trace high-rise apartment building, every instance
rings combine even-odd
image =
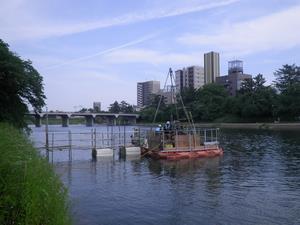
[[[160,81],[148,81],[144,82],[141,82],[137,83],[137,107],[141,108],[150,104],[151,102],[151,96],[154,94],[158,94],[160,91]]]
[[[184,89],[183,88],[185,87],[185,81],[184,70],[182,69],[178,69],[180,70],[175,71],[175,77],[176,91],[180,91]]]
[[[204,70],[205,84],[214,83],[216,78],[220,76],[220,66],[219,53],[215,52],[211,51],[213,52],[205,53],[204,56]]]
[[[204,81],[204,68],[199,66],[191,66],[186,68],[185,68],[175,71],[175,76],[176,90],[179,91],[183,90],[185,88],[192,88],[197,89],[201,87],[205,84]]]
[[[216,79],[216,83],[223,85],[227,90],[230,95],[235,96],[238,90],[240,90],[241,86],[243,81],[247,79],[251,79],[253,77],[252,76],[248,74],[244,74],[243,69],[243,61],[239,60],[235,60],[233,61],[229,61],[228,64],[228,75],[224,76],[217,77]]]

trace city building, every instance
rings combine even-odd
[[[184,73],[183,69],[178,69],[180,70],[175,71],[175,77],[176,91],[180,91],[184,89],[183,88],[185,87],[185,80]]]
[[[137,85],[137,107],[140,108],[141,108],[150,104],[151,102],[151,98],[153,95],[154,94],[159,94],[160,90],[160,81],[148,81],[144,82],[138,82]]]
[[[216,79],[216,83],[223,85],[228,91],[230,95],[235,96],[237,92],[241,87],[242,83],[245,79],[250,79],[253,77],[252,76],[248,74],[244,74],[243,69],[243,61],[239,60],[235,60],[233,61],[229,61],[228,64],[228,75],[224,76],[217,77]]]
[[[163,96],[163,98],[165,105],[175,104],[177,102],[176,99],[175,87],[170,85],[165,88],[166,89],[161,89],[159,93],[159,95]]]
[[[96,112],[100,112],[101,110],[101,102],[93,102],[93,110]]]
[[[204,68],[199,66],[191,66],[189,67],[188,67],[175,71],[175,79],[176,89],[177,91],[181,91],[185,88],[192,88],[197,89],[201,87],[205,84],[204,81]]]
[[[204,80],[205,84],[214,83],[216,79],[216,77],[219,77],[220,75],[220,66],[219,53],[215,52],[211,51],[213,52],[205,53],[204,56]]]

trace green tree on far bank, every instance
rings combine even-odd
[[[294,64],[292,65],[285,65],[274,73],[276,79],[274,83],[276,87],[279,91],[279,100],[277,106],[277,112],[279,117],[285,120],[295,120],[299,119],[300,115],[300,68]]]
[[[8,122],[16,127],[21,128],[26,126],[24,115],[28,112],[28,104],[36,111],[40,111],[45,104],[45,97],[43,89],[43,80],[39,73],[32,65],[31,61],[28,60],[24,61],[18,56],[14,53],[9,50],[9,45],[0,39],[0,122]]]
[[[119,104],[118,101],[113,102],[115,103],[110,104],[109,111],[109,112],[114,113],[133,113],[134,111],[134,107],[125,101],[121,101]]]
[[[115,103],[110,104],[109,111],[109,112],[114,113],[120,113],[120,107],[118,101],[113,102]]]
[[[276,78],[276,80],[274,82],[276,87],[281,93],[286,91],[292,86],[300,83],[300,67],[295,65],[296,64],[290,65],[286,65],[288,64],[284,65],[283,66],[283,67],[277,70],[274,74],[274,75]]]
[[[242,87],[238,93],[236,97],[237,104],[235,105],[239,108],[236,111],[239,117],[248,122],[258,121],[262,120],[263,121],[273,120],[274,114],[274,109],[277,102],[277,98],[276,91],[273,87],[269,86],[265,86],[266,81],[262,74],[258,74],[257,76],[253,77],[253,79],[248,79],[243,82]]]
[[[196,95],[196,101],[192,102],[194,103],[189,105],[191,106],[190,110],[192,113],[195,120],[199,121],[213,121],[218,118],[222,117],[224,114],[224,107],[227,99],[229,95],[223,86],[213,83],[212,84],[208,84],[197,90]]]
[[[128,103],[125,101],[121,101],[120,106],[120,112],[125,113],[133,113],[134,111],[134,110],[133,106]]]

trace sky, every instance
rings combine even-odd
[[[255,75],[262,73],[270,85],[274,79],[273,73],[284,64],[300,64],[300,0],[147,0],[91,0],[87,1],[75,0],[0,0],[0,38],[10,45],[10,49],[15,52],[24,60],[30,59],[35,67],[43,77],[45,94],[47,98],[46,103],[49,110],[75,111],[83,107],[91,108],[94,101],[100,101],[104,110],[116,100],[120,102],[124,100],[131,104],[136,104],[136,88],[137,82],[152,80],[160,80],[162,87],[170,67],[174,70],[193,65],[203,66],[203,56],[206,52],[215,51],[220,53],[221,75],[226,75],[228,61],[237,59],[244,60],[244,73]]]

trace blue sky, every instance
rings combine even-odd
[[[30,59],[43,77],[48,108],[52,110],[77,110],[81,107],[92,107],[93,101],[101,101],[104,109],[115,100],[119,101],[124,100],[132,104],[136,104],[136,83],[140,81],[153,80],[160,80],[162,85],[170,66],[175,70],[185,66],[196,65],[203,66],[203,53],[213,50],[220,53],[221,67],[221,74],[225,76],[227,69],[227,61],[234,59],[240,59],[244,61],[244,72],[255,75],[261,73],[266,77],[269,83],[274,79],[273,72],[284,64],[300,63],[300,0],[181,0],[92,0],[88,1],[74,0],[9,0],[0,0],[0,38],[9,44],[12,50],[18,53],[24,59]]]

